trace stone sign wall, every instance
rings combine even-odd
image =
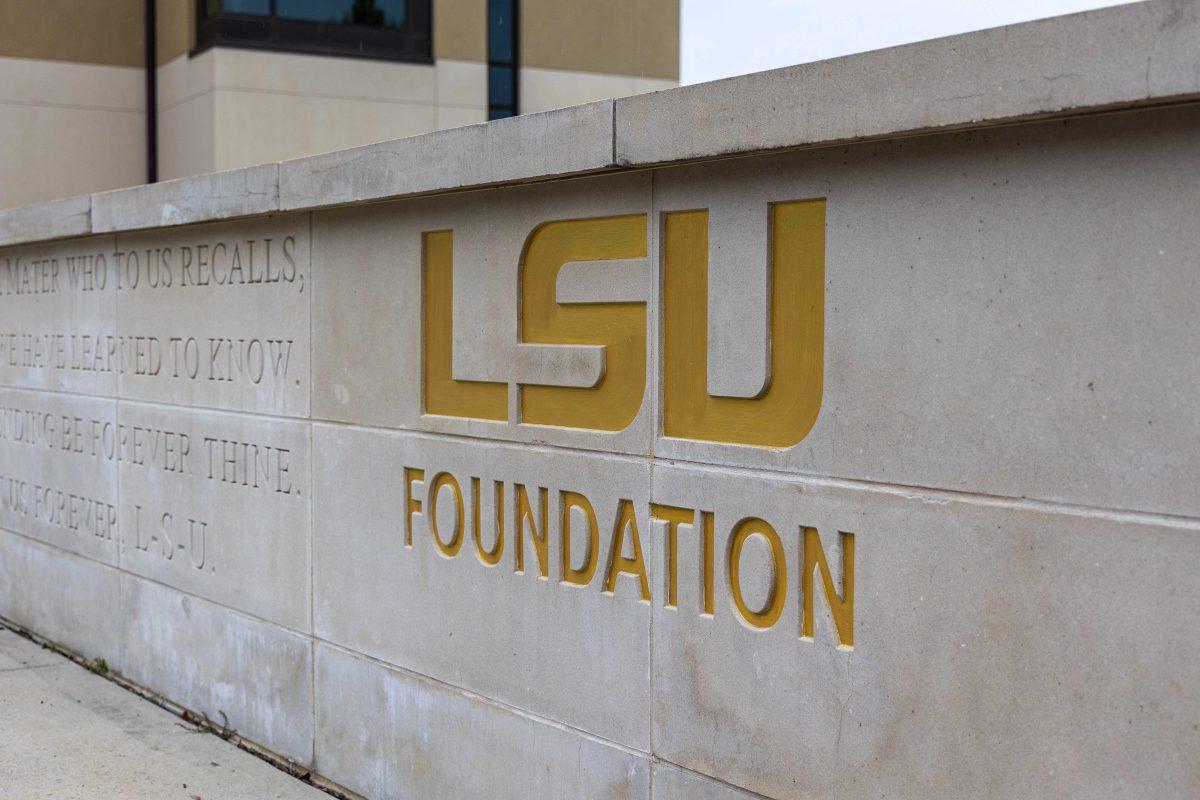
[[[851,137],[798,120],[790,141],[685,143],[686,155],[619,156],[701,106],[720,116],[743,87],[739,119],[762,130],[812,72],[787,72],[537,116],[262,168],[92,196],[81,224],[71,205],[7,211],[0,261],[0,615],[92,659],[349,790],[373,798],[1193,797],[1200,789],[1200,180],[1200,104],[1200,46],[1195,3],[1152,3],[1008,29],[1000,58],[994,31],[951,40],[979,60],[960,80],[1001,87],[1002,98],[930,100],[925,122]],[[913,83],[943,72],[945,41],[812,68],[868,76],[879,58],[906,60]],[[1021,53],[1085,35],[1115,44],[1091,56],[1055,50],[1075,71],[1040,88]],[[1122,82],[1121,52],[1149,49],[1156,83]]]

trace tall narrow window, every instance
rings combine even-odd
[[[489,108],[488,119],[493,120],[518,115],[518,54],[519,0],[488,0],[488,96]]]

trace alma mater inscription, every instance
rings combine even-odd
[[[200,240],[170,245],[41,256],[6,256],[0,263],[0,299],[73,293],[98,305],[111,290],[119,293],[294,286],[301,293],[306,279],[298,264],[296,236]],[[161,335],[152,331],[74,330],[0,330],[0,365],[23,370],[78,373],[108,373],[189,381],[244,382],[254,385],[282,383],[288,379],[295,342],[293,337],[221,334]]]

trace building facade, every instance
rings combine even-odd
[[[678,83],[679,0],[5,0],[0,11],[0,207],[303,156],[519,114],[667,88]]]

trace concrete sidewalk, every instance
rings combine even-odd
[[[69,660],[9,630],[0,627],[0,799],[27,800],[211,800],[230,799],[329,800],[329,796],[212,734],[200,731],[166,711]]]

